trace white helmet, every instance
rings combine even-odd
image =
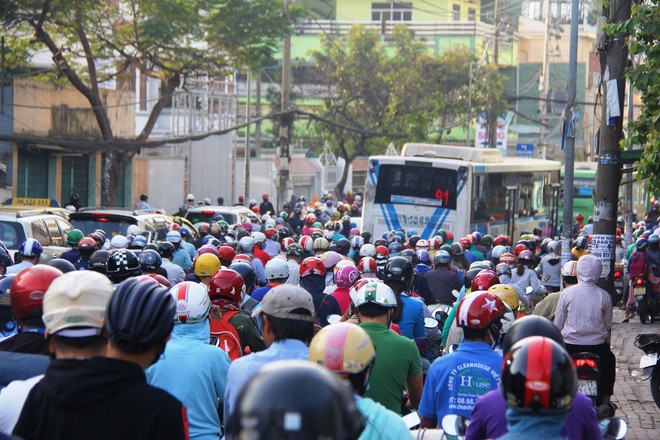
[[[237,247],[237,252],[240,253],[252,253],[254,250],[255,244],[255,240],[251,237],[246,236],[241,238],[238,242]]]
[[[359,308],[361,306],[368,303],[372,303],[380,305],[384,307],[393,308],[397,306],[396,297],[392,289],[383,282],[370,282],[364,285],[357,291],[353,290],[351,292],[351,299],[354,305]]]
[[[271,217],[269,217],[265,222],[265,226],[270,226],[275,227],[276,223],[276,221]]]
[[[251,235],[254,240],[255,244],[259,244],[258,245],[266,241],[266,237],[264,233],[260,232],[253,232]]]
[[[351,247],[354,249],[358,249],[361,248],[364,244],[364,239],[362,236],[358,235],[355,236],[350,239],[351,243]]]
[[[140,230],[138,226],[133,224],[132,224],[128,226],[126,233],[127,236],[135,236],[140,235]]]
[[[200,322],[204,320],[208,317],[211,305],[207,289],[198,283],[190,281],[184,281],[171,288],[169,292],[173,297],[176,302],[176,314],[174,318],[174,322],[183,324]]]
[[[359,255],[362,257],[374,257],[376,254],[376,249],[374,245],[370,243],[366,243],[360,248]]]
[[[189,193],[186,197],[186,201],[194,202],[195,200],[195,196],[193,194]]]
[[[107,277],[97,272],[89,270],[82,271],[72,271],[58,277],[51,283],[43,298],[43,318],[48,334],[58,334],[62,336],[90,336],[100,333],[105,315],[107,304],[113,291],[113,285]],[[94,328],[97,332],[91,332]]]
[[[128,240],[125,236],[121,235],[115,235],[110,241],[110,248],[113,249],[127,249],[129,244]]]
[[[288,265],[285,261],[278,258],[267,261],[265,268],[265,273],[266,279],[270,280],[277,279],[287,279],[289,275]]]
[[[332,230],[324,229],[323,232],[323,236],[329,241],[331,241],[334,236],[334,231]]]
[[[262,222],[266,222],[268,219],[272,219],[271,218],[270,214],[266,213],[261,216],[261,218]]]
[[[166,235],[166,241],[168,241],[174,244],[177,244],[181,242],[181,234],[177,231],[169,231]]]

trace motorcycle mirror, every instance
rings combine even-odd
[[[448,353],[452,353],[457,350],[458,346],[458,344],[451,344],[448,348]]]
[[[466,432],[467,428],[469,424],[469,419],[462,416],[453,414],[449,414],[442,418],[442,428],[445,434],[452,436],[464,436]]]
[[[421,421],[417,412],[415,411],[414,411],[410,413],[402,417],[402,418],[408,429],[412,429],[420,425]]]
[[[628,429],[627,423],[621,418],[616,417],[609,420],[604,438],[620,440],[626,436]]]
[[[340,322],[341,318],[341,316],[337,314],[331,314],[333,315],[328,315],[327,318],[326,318],[329,324],[334,324]]]
[[[460,292],[455,289],[452,290],[452,295],[456,298],[458,298],[459,294],[459,293]]]
[[[533,287],[531,286],[527,286],[525,289],[525,293],[528,295],[532,293],[533,289]]]
[[[426,317],[424,320],[424,324],[426,329],[433,329],[438,327],[439,323],[435,318],[430,317]]]

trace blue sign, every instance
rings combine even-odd
[[[516,145],[516,155],[517,157],[526,158],[533,158],[534,156],[534,144],[524,144],[520,143]]]

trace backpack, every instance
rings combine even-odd
[[[222,314],[218,308],[213,308],[209,314],[210,324],[210,333],[211,339],[210,344],[218,347],[222,350],[226,352],[232,361],[242,356],[243,352],[238,333],[235,327],[228,321],[240,312],[236,311],[228,311]]]
[[[641,275],[646,277],[648,273],[646,265],[646,253],[634,252],[631,256],[630,261],[628,266],[628,270],[630,277],[635,277]]]

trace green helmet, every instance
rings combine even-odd
[[[68,234],[67,239],[67,243],[71,246],[76,246],[80,240],[84,237],[84,234],[78,229],[72,229]]]
[[[286,211],[282,211],[281,213],[280,211],[279,217],[286,221],[288,217],[288,215]]]

